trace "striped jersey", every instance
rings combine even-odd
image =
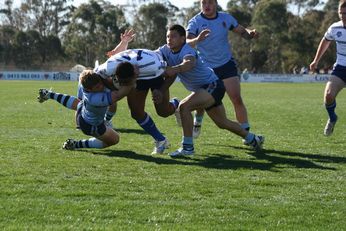
[[[325,39],[330,41],[335,39],[336,43],[336,56],[337,54],[336,62],[335,64],[339,65],[346,66],[346,29],[343,25],[342,21],[340,21],[332,24],[328,29],[324,36]]]
[[[112,56],[104,63],[97,67],[95,67],[94,72],[98,74],[103,78],[113,77],[115,73],[117,67],[119,63],[124,62],[128,62],[139,67],[139,75],[137,80],[147,80],[155,78],[163,74],[165,70],[166,64],[163,60],[161,55],[157,52],[145,49],[129,49],[122,52],[116,54]]]

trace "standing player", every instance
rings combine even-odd
[[[346,23],[346,1],[340,1],[339,5],[338,10],[340,21],[333,23],[328,29],[321,41],[319,45],[314,59],[310,65],[310,69],[313,71],[316,69],[321,58],[330,45],[331,41],[336,40],[336,54],[337,58],[330,78],[326,85],[324,93],[324,103],[329,116],[329,118],[325,126],[324,131],[324,136],[330,136],[333,132],[336,123],[338,119],[338,117],[335,112],[336,104],[336,97],[341,90],[345,87],[346,79],[346,29],[345,31]]]
[[[178,75],[186,89],[193,92],[179,103],[179,110],[181,118],[183,130],[182,147],[170,154],[172,157],[184,155],[190,155],[194,154],[194,149],[192,133],[193,131],[193,121],[191,111],[199,109],[205,109],[210,117],[219,128],[227,130],[245,139],[246,143],[256,149],[260,149],[264,140],[264,136],[258,136],[245,130],[237,123],[230,120],[226,117],[225,109],[222,103],[222,99],[224,95],[225,91],[223,83],[214,73],[202,60],[194,49],[186,43],[186,31],[181,25],[173,25],[168,29],[166,37],[167,44],[159,48],[160,51],[169,66],[166,70],[167,76],[174,76]]]
[[[109,54],[113,55],[104,63],[94,69],[94,71],[105,79],[109,79],[114,77],[115,70],[120,62],[129,62],[136,68],[138,68],[139,73],[137,79],[136,86],[127,97],[128,105],[130,109],[132,118],[149,134],[155,139],[155,146],[152,154],[159,154],[163,153],[165,149],[169,147],[169,143],[166,137],[159,131],[151,117],[145,111],[145,106],[146,98],[150,89],[152,92],[155,108],[158,115],[162,117],[168,117],[174,113],[180,102],[176,99],[169,100],[169,87],[175,80],[170,78],[166,79],[163,76],[166,66],[166,62],[164,62],[160,54],[157,52],[145,49],[130,49],[118,53],[112,52]],[[121,68],[125,73],[126,69]]]
[[[64,94],[56,93],[52,91],[44,89],[40,89],[39,92],[38,101],[41,103],[49,99],[53,99],[67,108],[77,111],[76,116],[76,122],[83,133],[94,137],[86,140],[81,140],[67,139],[63,146],[64,149],[71,150],[82,148],[104,148],[119,143],[119,134],[111,128],[105,126],[104,119],[108,106],[113,104],[127,95],[135,85],[136,77],[136,72],[132,75],[123,75],[117,71],[120,84],[119,90],[115,91],[111,91],[105,87],[104,83],[99,75],[90,70],[84,70],[80,76],[80,80],[83,96],[81,97],[83,100]],[[128,63],[123,63],[118,66],[127,66],[129,69],[134,67]]]
[[[227,93],[234,107],[236,118],[243,128],[249,131],[250,127],[248,120],[247,111],[241,96],[240,81],[235,61],[232,55],[231,48],[228,39],[228,32],[232,30],[234,32],[238,34],[245,39],[250,39],[258,37],[258,33],[254,30],[247,29],[240,25],[234,17],[227,13],[217,11],[217,0],[200,0],[201,12],[193,17],[189,22],[187,28],[187,41],[192,47],[196,47],[203,59],[215,72],[219,79],[223,80]],[[203,111],[197,111],[194,121],[194,135],[197,139],[199,135],[203,117]]]

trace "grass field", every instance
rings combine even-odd
[[[322,135],[327,116],[322,103],[323,84],[255,84],[247,83],[242,85],[243,97],[247,105],[252,131],[266,136],[263,153],[257,154],[242,144],[240,138],[216,127],[209,118],[205,118],[201,136],[195,142],[195,157],[174,159],[166,155],[150,155],[154,143],[131,118],[125,100],[120,102],[114,124],[121,134],[121,139],[118,145],[102,150],[65,151],[60,148],[66,138],[86,138],[81,132],[74,129],[74,113],[51,100],[40,105],[36,100],[38,89],[53,87],[54,91],[72,94],[76,93],[76,83],[69,82],[21,81],[0,81],[0,230],[322,230],[346,230],[346,155],[345,151],[346,125],[346,92],[341,92],[338,98],[338,108],[339,120],[333,136],[327,138]],[[171,142],[171,152],[180,146],[181,130],[175,124],[174,116],[165,119],[157,116],[148,96],[147,110]],[[176,82],[170,91],[172,96],[185,97],[187,93],[180,84]],[[226,97],[224,101],[230,119],[234,117],[230,101]]]

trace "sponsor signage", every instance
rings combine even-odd
[[[45,80],[66,81],[77,81],[79,74],[78,72],[13,72],[5,71],[1,72],[0,70],[0,80]]]

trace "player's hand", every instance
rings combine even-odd
[[[315,61],[313,61],[309,66],[310,71],[315,72],[316,68],[317,68],[317,64],[319,64]]]
[[[161,91],[157,89],[154,89],[152,92],[152,99],[154,103],[154,104],[158,104],[162,103],[163,99],[163,95]]]
[[[136,34],[135,33],[133,29],[132,28],[130,29],[126,29],[124,33],[122,33],[120,37],[122,42],[126,42],[127,43],[131,42],[134,38]]]
[[[259,37],[259,33],[255,30],[257,29],[252,29],[254,30],[249,30],[249,34],[251,38],[257,39]]]
[[[210,29],[205,29],[201,31],[201,32],[197,37],[197,41],[199,42],[204,40],[210,35],[211,31]]]

